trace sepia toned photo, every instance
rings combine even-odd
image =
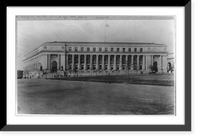
[[[16,16],[16,70],[17,74],[16,81],[17,85],[16,100],[16,111],[18,115],[25,114],[29,114],[48,115],[52,114],[61,115],[176,115],[176,93],[175,89],[176,83],[175,53],[176,47],[176,21],[175,16],[76,16],[22,16]]]

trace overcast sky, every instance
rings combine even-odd
[[[17,23],[17,69],[23,69],[23,56],[35,48],[36,48],[45,42],[58,41],[66,41],[101,42],[105,42],[105,20],[34,20],[24,20],[20,21],[20,19]],[[106,20],[106,23],[110,26],[106,28],[106,42],[138,42],[153,43],[151,42],[167,45],[167,49],[169,53],[174,53],[175,37],[175,20]]]

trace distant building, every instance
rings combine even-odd
[[[30,73],[35,76],[34,72],[42,70],[48,72],[67,71],[74,70],[78,71],[82,73],[87,73],[94,70],[111,72],[114,71],[126,71],[127,69],[134,73],[140,71],[148,73],[151,69],[152,66],[156,67],[157,72],[167,72],[167,46],[162,44],[148,43],[142,43],[120,42],[46,42],[34,50],[27,54],[24,58],[24,65],[25,63],[24,71],[30,75]]]
[[[17,79],[22,79],[23,77],[23,71],[21,70],[17,70]]]
[[[174,70],[175,61],[174,58],[174,53],[169,53],[167,57],[167,72],[173,72]]]

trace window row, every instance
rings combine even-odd
[[[143,48],[134,48],[133,50],[130,48],[126,49],[128,48],[116,48],[114,51],[114,48],[110,48],[110,50],[107,49],[109,48],[104,48],[104,51],[103,48],[98,48],[98,49],[94,47],[94,48],[87,47],[88,48],[84,49],[85,47],[80,47],[80,50],[78,47],[74,47],[74,50],[72,50],[72,47],[68,47],[68,51],[76,51],[74,52],[81,51],[94,52],[99,51],[97,52],[102,52],[102,51],[106,52],[110,51],[108,52],[143,52]]]

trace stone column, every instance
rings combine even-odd
[[[114,70],[116,70],[116,55],[114,55]]]
[[[128,55],[126,55],[125,58],[125,70],[128,70]]]
[[[145,70],[145,57],[146,56],[142,55],[142,70]]]
[[[65,70],[68,70],[69,66],[68,65],[68,55],[66,53],[65,57],[66,55],[65,62]]]
[[[58,56],[57,66],[57,70],[60,70],[60,55],[58,53],[57,58]]]
[[[146,69],[146,56],[144,54],[143,57],[144,64],[143,65],[145,71]]]
[[[90,70],[92,70],[92,56],[94,55],[90,55]]]
[[[87,55],[84,55],[84,70],[86,70],[86,59]]]
[[[47,54],[47,70],[50,71],[50,54]]]
[[[104,55],[102,53],[102,68],[104,71]]]
[[[151,64],[153,67],[153,54],[151,57]]]
[[[137,55],[137,69],[138,71],[140,67],[139,66],[139,55]]]
[[[60,70],[61,66],[61,55],[59,53],[58,58],[58,70]]]
[[[96,70],[98,70],[98,64],[99,66],[98,62],[98,59],[99,55],[96,55]]]
[[[167,55],[163,55],[163,72],[167,72]]]
[[[122,55],[120,55],[120,59],[119,70],[122,70]]]
[[[72,54],[72,71],[74,68],[74,54]]]
[[[146,60],[145,67],[147,71],[148,69],[148,58],[149,57],[145,56],[145,62]]]
[[[108,70],[110,70],[110,55],[108,55]]]
[[[132,71],[134,66],[133,65],[133,61],[134,55],[131,55],[131,69]]]
[[[81,57],[79,53],[78,56],[78,70],[80,70],[80,66],[81,68],[80,64],[81,65],[80,61],[81,63]]]
[[[63,68],[64,71],[65,69],[65,55],[63,53],[61,56],[61,65]]]
[[[51,53],[49,56],[49,69],[51,72]]]
[[[48,56],[49,57],[47,53],[46,57],[47,55],[46,65],[47,63],[46,68],[47,71],[48,69],[48,58],[49,60]]]

